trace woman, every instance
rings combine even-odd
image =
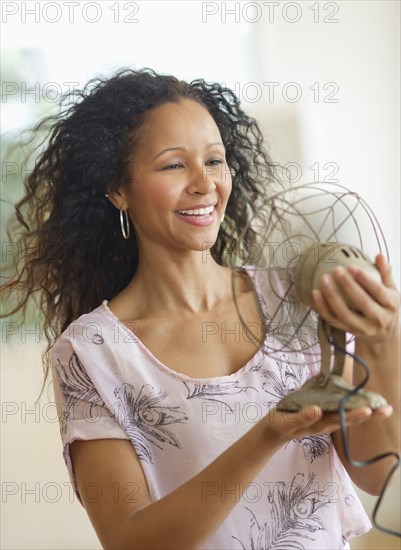
[[[356,470],[346,465],[338,436],[338,415],[325,415],[315,406],[292,415],[275,410],[274,376],[286,385],[293,358],[290,353],[275,362],[238,327],[238,313],[232,298],[229,252],[266,185],[273,185],[273,171],[262,146],[262,136],[255,121],[244,114],[232,92],[199,80],[189,84],[146,70],[124,70],[80,94],[81,99],[57,117],[49,143],[29,179],[27,199],[49,209],[48,219],[37,217],[38,256],[28,264],[28,289],[41,279],[45,308],[58,323],[57,340],[52,349],[52,371],[59,412],[64,458],[77,494],[105,548],[344,548],[351,537],[367,531],[370,525],[344,468],[362,489],[377,495],[388,471],[388,463]],[[381,285],[356,269],[336,270],[335,277],[322,280],[322,291],[313,291],[317,311],[329,322],[356,335],[357,352],[372,366],[371,387],[383,394],[395,408],[397,399],[394,382],[400,371],[394,359],[399,348],[398,297],[385,257],[379,256],[376,262],[382,276]],[[390,406],[374,411],[364,408],[347,413],[352,455],[359,459],[378,450],[392,450],[398,440],[397,417]],[[237,304],[245,321],[263,330],[263,315],[269,315],[272,297],[259,295],[261,286],[250,270],[244,270],[236,283]],[[349,310],[335,287],[340,285],[364,315]],[[306,358],[304,368],[296,373],[299,384],[315,372]],[[250,415],[249,403],[264,407],[261,418]]]

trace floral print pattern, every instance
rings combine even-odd
[[[247,507],[244,508],[250,513],[248,532],[249,536],[247,541],[241,541],[237,537],[232,536],[240,545],[242,550],[306,550],[305,541],[315,541],[313,533],[327,529],[325,524],[319,515],[319,510],[339,501],[335,496],[338,490],[335,486],[330,484],[323,490],[314,489],[315,474],[310,471],[307,477],[300,472],[293,478],[291,483],[287,485],[283,482],[272,484],[273,488],[269,490],[268,497],[269,509],[265,516],[265,521],[259,521],[254,512]]]
[[[97,417],[96,408],[105,406],[104,402],[92,382],[86,371],[83,367],[75,351],[70,356],[68,363],[68,370],[63,366],[59,359],[57,359],[56,373],[61,390],[64,397],[64,404],[60,418],[60,430],[63,435],[66,431],[68,422],[71,418],[71,414],[78,401],[83,401],[89,403],[89,407],[84,408],[86,417]]]
[[[199,398],[206,400],[225,404],[228,409],[232,410],[227,401],[223,399],[223,396],[228,396],[244,392],[250,389],[257,391],[259,391],[251,386],[243,386],[236,380],[227,382],[212,384],[204,384],[184,382],[188,392],[187,399]]]
[[[268,406],[271,407],[277,404],[280,400],[291,392],[299,388],[310,376],[306,363],[300,366],[292,366],[286,354],[282,354],[281,358],[275,361],[278,369],[265,369],[261,370],[261,376],[267,380],[262,385],[263,390],[270,396],[269,399]]]
[[[168,391],[160,390],[155,392],[154,387],[149,384],[142,385],[138,392],[132,384],[125,383],[120,387],[116,387],[114,393],[117,400],[118,415],[121,423],[125,428],[137,452],[139,459],[149,463],[154,463],[149,443],[163,450],[163,444],[168,444],[180,449],[180,442],[168,426],[187,421],[188,417],[182,412],[178,406],[169,406],[162,403],[168,395]]]

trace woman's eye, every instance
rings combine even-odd
[[[181,167],[182,165],[178,163],[174,163],[174,164],[169,165],[162,169],[165,170],[176,170],[176,169]]]
[[[212,165],[216,165],[223,164],[223,161],[219,159],[214,159],[212,160],[207,162],[206,164]]]

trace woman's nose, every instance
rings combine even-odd
[[[196,169],[191,170],[189,177],[189,182],[187,188],[187,192],[191,194],[196,193],[204,194],[208,194],[213,191],[216,187],[216,181],[218,178],[216,167],[204,165]]]

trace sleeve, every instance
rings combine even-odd
[[[51,363],[55,402],[57,409],[61,439],[63,447],[62,454],[75,494],[82,506],[83,504],[77,489],[73,465],[71,459],[69,445],[76,439],[86,440],[111,438],[118,439],[130,439],[115,418],[114,414],[106,406],[98,390],[92,381],[68,338],[62,336],[56,342],[51,351]]]

